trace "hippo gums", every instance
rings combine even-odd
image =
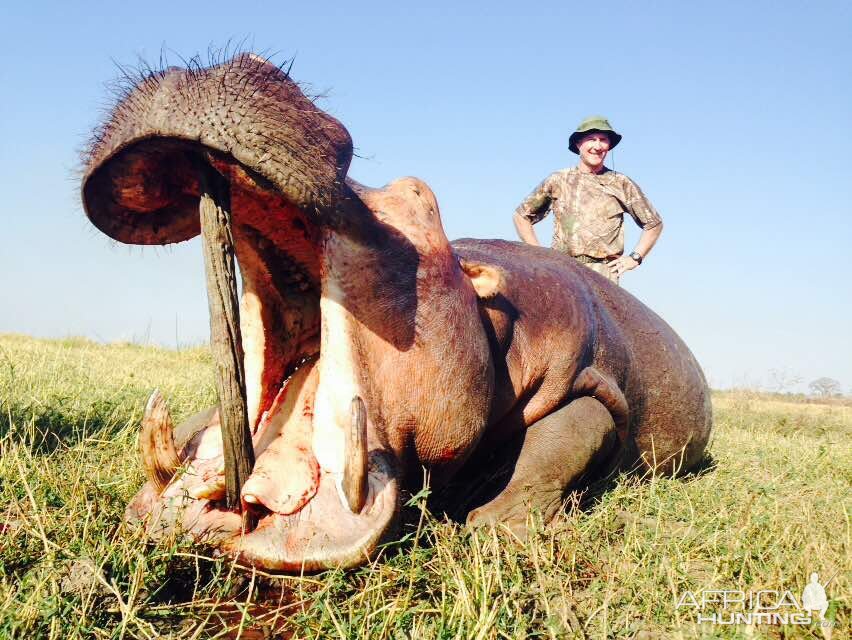
[[[666,323],[625,291],[567,257],[547,249],[499,240],[446,240],[435,195],[420,179],[402,178],[378,190],[366,187],[347,177],[353,144],[346,129],[307,98],[285,72],[255,54],[240,54],[228,61],[148,73],[127,91],[95,135],[86,159],[81,198],[93,225],[120,242],[151,245],[180,242],[198,235],[202,175],[213,175],[228,194],[235,251],[242,279],[240,314],[248,423],[256,462],[239,495],[242,509],[253,514],[250,528],[224,499],[223,441],[217,407],[201,413],[173,429],[163,398],[155,393],[147,405],[140,440],[148,480],[126,509],[155,538],[178,532],[270,571],[299,572],[363,563],[396,528],[402,492],[416,487],[426,467],[434,487],[477,473],[487,452],[512,451],[512,469],[501,491],[466,515],[469,523],[503,523],[523,535],[530,506],[549,519],[558,511],[566,493],[592,478],[623,467],[670,473],[689,469],[701,459],[712,427],[709,394],[703,373],[690,351]]]

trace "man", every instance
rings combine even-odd
[[[626,176],[609,169],[603,164],[607,153],[623,139],[602,116],[594,116],[583,121],[569,139],[569,149],[580,156],[577,166],[555,172],[549,176],[523,201],[514,214],[514,222],[520,238],[529,244],[540,246],[532,225],[541,221],[551,209],[555,216],[552,248],[565,253],[617,284],[622,274],[637,267],[648,254],[660,236],[663,226],[661,218],[636,183]],[[624,256],[623,212],[630,214],[643,231],[633,252]]]

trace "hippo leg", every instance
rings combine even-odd
[[[546,522],[553,518],[562,504],[566,492],[605,456],[611,453],[617,442],[616,425],[608,409],[599,401],[590,397],[580,397],[536,422],[527,429],[517,461],[507,486],[494,499],[469,513],[467,523],[473,526],[502,523],[521,538],[526,538],[527,516],[530,508],[538,510]]]

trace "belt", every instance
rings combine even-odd
[[[608,258],[598,258],[585,255],[580,255],[572,257],[579,262],[584,264],[601,263],[606,262]]]

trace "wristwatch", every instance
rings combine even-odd
[[[632,251],[629,255],[633,260],[637,262],[640,266],[643,260],[643,256],[639,253],[636,251]]]

